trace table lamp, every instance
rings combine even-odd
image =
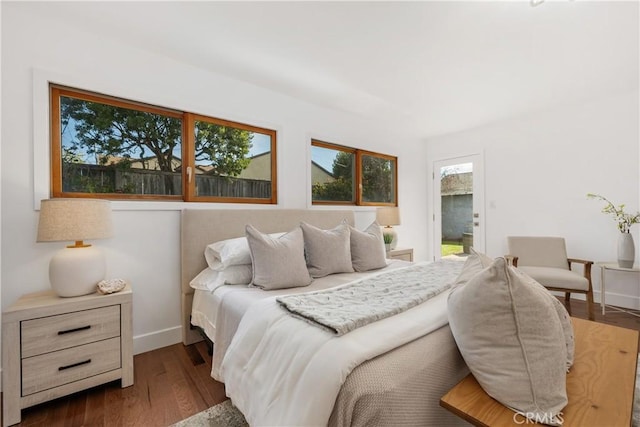
[[[396,231],[391,227],[394,225],[400,225],[399,207],[385,207],[377,209],[376,219],[379,224],[384,227],[382,233],[383,231],[383,235],[389,235],[393,237],[390,244],[391,251],[397,247],[397,240],[398,240]]]
[[[112,233],[111,211],[110,202],[106,200],[73,198],[42,199],[38,228],[37,242],[75,241],[75,243],[64,248],[57,252],[52,258],[49,265],[49,278],[52,289],[61,297],[71,297],[89,294],[95,292],[97,283],[105,278],[106,270],[106,262],[103,252],[89,244],[85,244],[83,240],[101,239],[111,237]]]

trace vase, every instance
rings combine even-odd
[[[618,241],[618,266],[622,268],[632,268],[634,263],[635,255],[635,250],[633,238],[631,234],[622,232],[620,235]]]

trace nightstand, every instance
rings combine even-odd
[[[59,298],[52,290],[23,295],[2,314],[3,392],[3,426],[20,423],[22,409],[66,395],[119,379],[123,388],[133,384],[132,290],[128,284],[124,290],[110,295],[93,294],[70,298]]]
[[[386,255],[388,259],[398,259],[406,261],[413,261],[413,249],[411,248],[407,248],[403,249],[394,249],[387,252]]]

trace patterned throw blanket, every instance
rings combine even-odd
[[[341,287],[303,294],[291,295],[276,298],[277,302],[291,314],[305,320],[314,325],[325,328],[340,336],[357,328],[405,311],[439,294],[449,288],[462,269],[463,262],[440,261],[433,263],[420,263],[401,269],[391,271],[350,283]]]

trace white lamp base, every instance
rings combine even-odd
[[[54,255],[50,262],[49,269],[49,275],[50,283],[54,291],[61,297],[71,297],[89,294],[97,291],[96,285],[106,276],[106,262],[102,251],[92,246],[87,246],[83,247],[67,247],[61,250]]]

